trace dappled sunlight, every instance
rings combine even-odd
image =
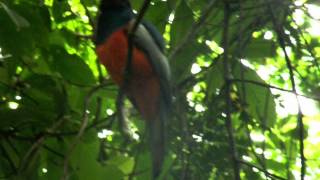
[[[298,103],[296,99],[296,97],[293,93],[280,91],[278,90],[272,90],[273,94],[278,94],[280,95],[279,99],[280,103],[277,106],[277,111],[279,116],[281,117],[285,117],[289,115],[297,115],[298,113]],[[299,96],[299,102],[301,106],[302,113],[307,116],[312,116],[316,115],[320,113],[316,103],[316,101],[312,100],[312,99],[301,96]]]
[[[9,109],[15,110],[18,109],[19,105],[17,102],[10,101],[12,102],[8,102],[8,105]]]
[[[189,0],[151,0],[149,5],[143,0],[130,0],[131,7],[126,0],[104,0],[106,6],[99,6],[99,1],[65,0],[21,1],[0,1],[0,20],[3,25],[0,29],[0,136],[3,140],[0,144],[0,179],[17,179],[27,177],[34,179],[151,179],[159,160],[160,179],[249,179],[298,179],[313,180],[320,179],[320,129],[320,61],[320,4],[316,1],[304,0],[258,1],[246,0],[241,1]],[[108,51],[99,54],[112,68],[119,62],[124,63],[114,71],[107,71],[97,59],[97,47],[107,47]],[[128,21],[143,15],[142,26],[135,33]],[[134,68],[137,57],[141,58],[148,68],[139,65],[133,69],[128,66],[131,59],[127,52],[133,52]],[[97,21],[97,17],[102,14],[101,10],[109,13],[105,21]],[[117,84],[112,81],[114,73],[126,80]],[[171,81],[167,72],[168,68],[163,69],[166,56],[170,65]],[[149,111],[153,118],[143,119],[141,111]],[[156,85],[149,89],[144,87],[152,78]],[[97,35],[99,30],[103,31],[100,41]],[[161,35],[166,43],[160,44]],[[115,41],[110,45],[111,37],[115,37]],[[172,104],[169,103],[172,89]],[[143,109],[140,104],[147,102]],[[134,92],[131,86],[138,87]]]

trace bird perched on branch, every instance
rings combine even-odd
[[[158,177],[161,172],[161,168],[163,163],[165,151],[164,128],[164,122],[168,117],[171,101],[170,74],[170,69],[166,58],[163,53],[164,47],[164,42],[161,35],[154,26],[149,23],[144,21],[139,24],[132,38],[133,47],[130,49],[128,37],[135,23],[135,15],[128,0],[102,0],[99,8],[100,14],[98,20],[96,36],[95,40],[96,46],[96,51],[100,61],[106,68],[113,81],[118,85],[124,88],[125,94],[140,113],[142,117],[146,122],[146,128],[148,132],[148,138],[151,150],[153,173],[153,178]],[[128,60],[128,52],[132,51],[132,60],[128,68],[126,68]],[[130,69],[130,73],[126,72]]]

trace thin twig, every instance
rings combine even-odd
[[[168,57],[168,60],[171,61],[185,46],[186,45],[187,45],[189,41],[193,40],[198,32],[205,23],[205,22],[210,16],[210,14],[215,6],[216,0],[211,0],[206,9],[202,11],[204,12],[203,13],[197,22],[194,22],[191,26],[189,32],[185,35],[177,46],[173,49],[171,53]]]
[[[267,125],[266,124],[269,113],[269,104],[271,93],[269,89],[266,89],[266,96],[265,100],[264,111],[262,118],[261,116],[260,118],[262,122],[262,133],[264,137],[266,136],[266,129]],[[266,158],[265,154],[266,146],[266,139],[265,137],[262,142],[262,149],[263,151],[261,155],[262,157],[261,167],[262,166],[264,170],[267,170]],[[267,176],[266,173],[265,175]]]
[[[80,0],[81,3],[85,10],[85,13],[88,18],[89,22],[93,29],[95,29],[95,23],[91,15],[89,10],[88,9],[84,4],[83,0]]]
[[[31,162],[31,161],[39,151],[39,150],[47,136],[46,134],[41,134],[38,138],[32,145],[26,153],[22,159],[18,170],[18,173],[21,173],[27,166],[27,164]],[[64,116],[66,108],[65,110],[66,103],[62,104],[63,109],[58,114],[52,126],[45,131],[48,132],[48,133],[56,131],[63,123],[65,120]],[[64,86],[62,86],[63,98],[66,99],[66,91]]]
[[[249,167],[255,168],[267,175],[269,177],[273,179],[286,180],[286,178],[281,177],[277,175],[271,173],[265,170],[264,169],[252,164],[242,160],[238,160],[240,163],[245,165]]]
[[[12,152],[14,152],[16,156],[20,157],[20,154],[17,148],[13,143],[9,137],[5,137],[5,140],[9,145],[12,149],[11,153]]]
[[[239,32],[238,39],[239,43],[238,44],[240,63],[241,63],[243,56],[243,49],[244,45],[243,38],[243,23],[240,22],[243,21],[243,13],[242,0],[238,0],[239,2]],[[246,103],[246,92],[245,83],[242,81],[241,82],[242,98],[244,102],[245,105]],[[244,78],[245,72],[244,66],[240,66],[240,76],[241,80],[245,79]]]
[[[98,71],[98,77],[100,84],[103,83],[104,78],[103,77],[101,65],[99,60],[97,58],[96,60],[96,64]]]
[[[139,172],[136,172],[137,167],[138,163],[137,164],[139,156],[142,151],[143,146],[143,142],[146,136],[144,135],[146,134],[142,134],[141,139],[142,142],[138,147],[135,152],[134,164],[131,172],[128,176],[128,180],[132,180],[137,174]]]
[[[288,143],[289,149],[288,151],[286,146],[284,146],[284,148],[283,152],[285,152],[286,160],[287,158],[286,165],[286,171],[287,179],[290,180],[291,180],[291,176],[292,172],[290,168],[290,166],[292,158],[292,154],[293,146],[295,146],[292,138],[289,139],[289,145]]]
[[[291,90],[286,89],[275,86],[261,82],[256,81],[252,80],[242,79],[238,79],[234,78],[236,79],[231,79],[231,81],[238,82],[243,82],[253,84],[259,86],[268,88],[275,89],[286,92],[292,93],[297,95],[298,96],[304,97],[310,99],[317,100],[315,101],[320,101],[320,98],[318,97],[313,97],[297,93],[295,93]]]
[[[5,158],[5,160],[6,158],[11,168],[13,173],[15,174],[17,171],[17,169],[12,159],[11,159],[9,154],[6,150],[2,145],[1,143],[0,145],[0,149],[2,153]]]
[[[320,66],[318,62],[319,57],[318,59],[316,55],[314,52],[314,50],[309,43],[305,37],[304,34],[296,21],[292,16],[292,23],[293,21],[298,28],[297,29],[297,30],[300,35],[300,36],[303,40],[305,44],[306,48],[309,52],[310,54],[313,58],[313,62],[316,67],[318,70],[319,72],[320,70]],[[318,78],[317,75],[316,78]]]
[[[108,85],[108,83],[102,83],[104,84],[100,84],[94,87],[90,90],[85,98],[84,105],[83,113],[82,117],[82,121],[81,126],[76,137],[75,138],[72,144],[70,145],[69,150],[65,157],[64,164],[64,173],[62,179],[67,179],[68,175],[68,168],[69,162],[71,155],[75,149],[78,144],[80,140],[80,139],[85,131],[89,120],[88,115],[89,114],[87,110],[92,96],[99,90]]]
[[[64,155],[61,153],[48,146],[44,144],[42,147],[45,149],[58,157],[63,158],[64,160]]]
[[[128,174],[125,176],[128,176],[128,180],[132,180],[132,177],[142,174],[146,173],[148,170],[149,169],[142,169],[144,170],[140,170],[140,171]]]
[[[18,172],[20,173],[26,168],[28,163],[32,161],[29,159],[35,156],[31,156],[35,154],[39,151],[39,147],[41,147],[43,143],[47,136],[46,134],[42,134],[32,145],[26,153],[22,159],[21,163],[19,167]],[[64,113],[62,113],[57,117],[58,121],[57,121],[46,131],[49,132],[53,132],[62,125],[65,119],[64,116],[63,118]]]
[[[253,154],[258,164],[262,167],[263,171],[263,172],[268,172],[267,171],[264,161],[264,152],[262,153],[263,159],[261,159],[257,153],[255,151],[255,147],[253,142],[250,136],[250,131],[247,125],[245,126],[246,134],[248,139],[252,154]],[[266,176],[268,175],[265,173],[265,177]]]
[[[180,149],[179,150],[181,164],[182,168],[181,179],[188,179],[189,165],[189,157],[190,155],[185,151],[188,151],[193,152],[190,150],[189,143],[189,137],[191,137],[188,130],[188,125],[187,120],[186,113],[183,112],[184,107],[181,107],[185,105],[185,103],[178,103],[177,106],[177,113],[176,117],[178,118],[180,127],[181,145]]]
[[[93,35],[79,34],[81,33],[74,32],[74,34],[76,37],[88,40],[93,40],[94,39]]]

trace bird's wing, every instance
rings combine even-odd
[[[156,178],[161,173],[161,169],[164,158],[165,150],[165,122],[168,118],[168,114],[170,110],[171,100],[171,87],[170,80],[171,76],[170,69],[167,59],[158,45],[162,42],[155,42],[160,38],[154,38],[153,36],[155,32],[151,33],[149,28],[145,28],[144,24],[140,24],[135,32],[133,41],[135,46],[145,52],[150,63],[159,80],[160,86],[160,95],[159,99],[160,103],[159,110],[159,116],[154,119],[147,122],[149,138],[151,148],[151,152],[153,164],[153,177]],[[133,25],[135,21],[134,20],[129,23]]]
[[[134,45],[146,53],[152,67],[160,81],[160,86],[161,90],[162,98],[165,98],[166,103],[169,107],[171,103],[171,83],[170,85],[171,74],[170,67],[168,61],[166,57],[163,53],[159,46],[159,44],[163,44],[163,42],[157,42],[162,40],[161,39],[156,37],[155,37],[158,32],[152,31],[154,32],[150,32],[152,26],[149,24],[147,28],[144,23],[139,25],[134,35]],[[133,26],[135,19],[129,23]]]

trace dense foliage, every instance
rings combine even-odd
[[[168,179],[236,179],[238,173],[242,179],[297,179],[301,178],[320,179],[319,160],[320,134],[319,127],[320,116],[318,103],[320,99],[320,68],[319,64],[320,50],[320,10],[319,3],[315,0],[153,0],[144,18],[155,24],[167,41],[166,53],[169,59],[173,73],[174,101],[171,118],[167,123],[167,155],[162,176]],[[150,159],[144,131],[144,123],[131,105],[126,103],[127,115],[130,120],[133,140],[129,141],[121,134],[117,121],[115,102],[117,97],[117,87],[113,84],[104,68],[98,64],[92,40],[96,22],[98,0],[0,0],[0,179],[7,179],[101,179],[148,179],[150,175]],[[138,12],[144,0],[132,0],[133,8]]]

